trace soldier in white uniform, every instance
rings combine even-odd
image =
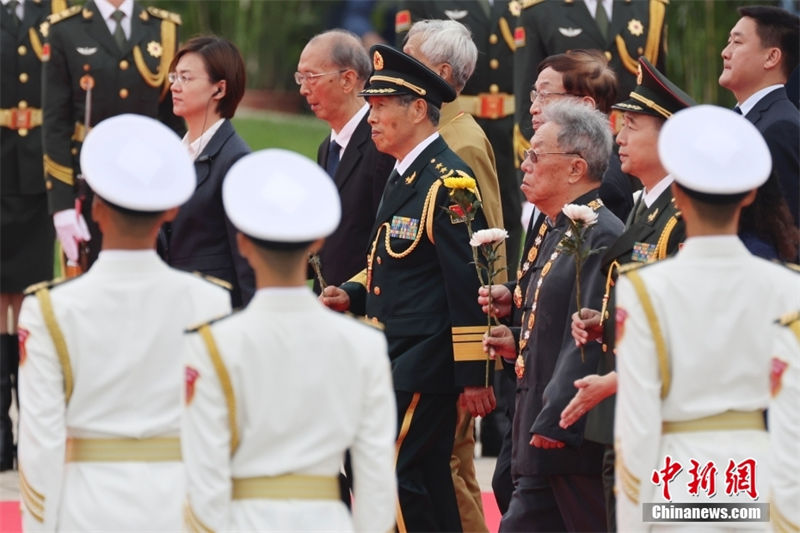
[[[755,189],[767,180],[771,167],[769,151],[755,127],[734,112],[711,106],[699,106],[676,113],[662,128],[658,145],[660,160],[675,179],[672,191],[686,223],[688,239],[675,257],[633,270],[620,278],[617,288],[618,371],[619,375],[615,429],[617,453],[616,481],[618,526],[620,531],[656,530],[663,527],[696,531],[701,524],[689,522],[656,523],[643,521],[643,503],[765,503],[769,497],[769,439],[764,427],[764,412],[770,399],[769,378],[775,338],[775,318],[795,309],[800,299],[800,276],[786,267],[751,256],[737,236],[740,210],[755,198]],[[713,528],[765,529],[766,522],[714,522]]]
[[[187,379],[182,445],[187,469],[188,499],[185,517],[189,530],[286,531],[389,531],[394,525],[396,482],[394,470],[396,411],[386,340],[378,329],[324,308],[305,282],[308,257],[339,224],[341,207],[334,183],[320,167],[307,158],[284,150],[264,150],[244,157],[232,167],[223,185],[223,206],[236,229],[239,249],[255,270],[257,292],[245,310],[193,329]],[[348,448],[352,457],[354,500],[352,516],[340,497],[337,477],[344,453]]]
[[[182,361],[187,342],[183,331],[192,324],[231,312],[227,291],[197,276],[168,268],[155,253],[156,236],[162,223],[172,219],[194,190],[195,172],[178,136],[156,120],[138,115],[120,115],[98,124],[87,137],[81,153],[81,167],[95,194],[93,211],[104,236],[100,257],[86,274],[63,283],[50,282],[29,288],[18,322],[21,343],[20,380],[21,406],[19,452],[24,531],[69,531],[178,530],[181,526],[184,479],[179,440],[181,405]]]
[[[776,532],[800,532],[800,441],[800,351],[800,307],[797,310],[782,316],[776,321],[777,335],[777,346],[774,353],[770,380],[772,396],[768,411],[768,421],[771,445],[771,484],[769,496],[771,503],[771,516],[772,530]]]

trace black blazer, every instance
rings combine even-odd
[[[800,165],[800,112],[792,103],[787,96],[786,89],[782,87],[769,93],[756,103],[754,107],[748,112],[745,118],[752,122],[761,133],[769,148],[773,163],[773,172],[776,174],[785,198],[792,214],[795,225],[800,226],[800,179],[798,172]]]
[[[194,162],[197,176],[197,187],[191,198],[183,205],[174,221],[165,225],[160,236],[162,254],[167,263],[176,268],[187,271],[195,271],[214,276],[232,284],[231,298],[233,307],[240,307],[248,303],[254,292],[254,273],[244,258],[239,254],[235,238],[236,230],[224,212],[221,192],[223,179],[232,165],[251,150],[235,131],[230,121],[225,120]]]
[[[319,253],[322,267],[323,276],[328,284],[339,285],[345,282],[364,268],[368,240],[387,179],[396,161],[391,155],[379,153],[371,139],[371,129],[366,116],[357,126],[343,154],[335,172],[334,179],[341,200],[342,216],[339,226],[333,234],[328,237]],[[330,136],[327,136],[318,148],[317,161],[324,169],[327,164]],[[315,290],[319,292],[318,283],[315,278]]]

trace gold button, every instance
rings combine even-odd
[[[47,190],[51,190],[53,187],[52,181],[48,180],[47,182],[46,180],[46,188]]]
[[[499,66],[499,61],[496,59],[492,59],[489,64],[491,69],[497,69]]]
[[[380,295],[381,291],[380,287],[376,286],[373,289],[373,293],[376,295]]]
[[[605,56],[607,60],[607,61],[611,61],[612,57],[612,56],[611,52],[607,51],[605,51]]]
[[[86,72],[88,72],[90,69],[91,68],[89,64],[84,64],[83,66],[83,70]]]
[[[123,88],[119,90],[119,95],[121,99],[125,99],[127,98],[129,93],[128,89],[124,88]]]
[[[28,132],[28,129],[26,128],[19,128],[18,130],[18,134],[23,137],[27,136]]]
[[[20,109],[25,109],[28,107],[28,103],[24,100],[21,100],[18,104],[17,108],[18,107]]]
[[[72,147],[70,151],[73,156],[79,155],[78,154],[78,149],[76,147]]]
[[[22,56],[26,55],[27,51],[27,50],[26,46],[22,45],[20,45],[17,50],[19,55]]]
[[[129,62],[126,60],[121,60],[119,64],[119,68],[122,70],[127,70],[129,67]]]
[[[495,94],[499,92],[499,86],[496,84],[491,84],[489,88],[490,93]]]
[[[27,73],[23,72],[24,73],[20,73],[19,77],[19,81],[22,83],[27,83],[28,79],[29,81],[29,76]]]
[[[489,38],[490,45],[491,44],[495,44],[498,42],[498,38],[496,34],[491,34]]]
[[[637,55],[641,56],[643,53],[644,52],[642,47],[638,47],[637,51]]]
[[[379,255],[376,259],[376,260],[379,265],[382,264],[382,259]]]

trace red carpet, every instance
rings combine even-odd
[[[19,502],[15,501],[4,501],[0,503],[0,532],[5,533],[17,533],[21,532]],[[497,533],[501,515],[496,504],[493,493],[488,492],[483,492],[482,498],[487,527],[491,533]]]

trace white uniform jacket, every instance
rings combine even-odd
[[[699,523],[643,523],[643,504],[676,502],[709,503],[764,503],[769,501],[769,439],[763,428],[763,413],[770,399],[769,376],[775,336],[774,318],[794,309],[800,301],[800,277],[789,269],[752,256],[736,236],[691,237],[675,257],[621,275],[617,288],[618,369],[619,375],[615,424],[617,509],[619,531],[655,530],[659,526],[698,528]],[[702,524],[716,528],[766,528],[765,522],[718,522]],[[671,500],[664,498],[667,457],[682,468],[667,484]],[[638,277],[648,296],[644,299],[635,287]],[[692,491],[693,469],[702,482]],[[652,333],[657,322],[660,335]],[[714,431],[710,426],[721,422]]]
[[[53,314],[39,292],[25,298],[18,323],[21,341],[19,458],[24,531],[66,531],[179,530],[184,489],[183,467],[179,461],[144,462],[130,459],[110,462],[65,461],[66,443],[76,452],[76,439],[125,439],[114,445],[116,452],[124,453],[132,439],[178,437],[180,428],[182,367],[186,345],[185,328],[230,312],[228,292],[196,276],[169,268],[153,251],[114,251],[103,251],[88,273],[48,290]],[[61,334],[53,337],[51,315]]]
[[[771,523],[775,532],[800,532],[800,303],[798,309],[792,316],[784,316],[777,326],[777,343],[772,364],[771,386],[773,395],[768,411],[769,429],[772,451],[771,456],[772,464],[770,496],[771,500]]]
[[[244,310],[210,325],[210,331],[227,376],[222,383],[202,334],[193,334],[187,374],[196,378],[187,391],[182,444],[187,471],[188,496],[187,523],[190,530],[279,531],[387,531],[393,527],[396,492],[394,466],[396,410],[386,342],[382,332],[324,308],[308,288],[261,288]],[[305,500],[278,498],[233,499],[234,479],[291,475],[337,476],[346,450],[351,452],[354,482],[353,516],[339,499]]]

